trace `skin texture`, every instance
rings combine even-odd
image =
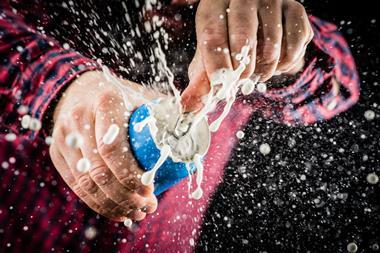
[[[50,155],[53,162],[58,171],[70,188],[93,210],[115,221],[124,221],[127,217],[136,220],[141,220],[145,218],[146,214],[154,212],[157,206],[157,200],[153,193],[153,185],[147,186],[142,185],[139,177],[143,172],[139,167],[130,150],[125,127],[129,116],[125,116],[126,109],[119,91],[106,81],[101,72],[86,72],[70,85],[55,110],[54,117],[53,142],[50,148]],[[64,138],[71,132],[81,133],[85,143],[79,148],[74,148],[67,145]],[[117,137],[111,144],[104,144],[102,139],[111,124],[116,124],[121,128]],[[83,157],[89,158],[91,166],[90,172],[79,172],[76,168],[76,162]],[[148,91],[144,91],[141,86],[124,80],[119,80],[133,89],[140,89],[147,99],[152,99],[157,96]],[[135,109],[143,103],[135,98],[129,98]]]
[[[196,17],[197,46],[195,55],[189,67],[188,73],[190,81],[188,88],[182,93],[182,103],[187,111],[193,111],[201,108],[201,97],[209,92],[210,88],[209,80],[215,71],[222,68],[233,69],[237,67],[239,63],[235,58],[236,54],[240,52],[242,47],[246,45],[250,46],[250,53],[251,60],[241,78],[248,78],[255,74],[261,76],[259,81],[264,82],[270,79],[274,74],[292,74],[298,72],[303,66],[304,56],[307,46],[314,36],[304,6],[294,0],[201,0],[198,6]],[[176,4],[184,4],[189,1],[177,0]]]

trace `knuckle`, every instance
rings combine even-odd
[[[103,142],[102,135],[101,138],[98,143],[98,151],[101,156],[107,158],[111,157],[114,154],[116,150],[120,149],[122,144],[124,140],[123,138],[116,138],[112,143],[106,144]]]
[[[105,90],[99,95],[98,100],[98,108],[102,109],[106,109],[109,108],[110,105],[114,104],[114,103],[117,98],[117,97],[114,90]]]
[[[82,199],[86,198],[88,196],[86,192],[81,188],[79,184],[75,184],[72,188],[72,189],[77,196]]]
[[[233,46],[240,48],[238,49],[239,51],[241,47],[248,44],[251,45],[254,41],[253,35],[248,33],[247,30],[247,28],[242,27],[240,28],[234,28],[234,32],[231,34],[230,35],[230,41]]]
[[[110,171],[104,166],[99,166],[91,169],[89,173],[91,177],[95,183],[101,186],[105,185],[111,181],[112,177]]]
[[[282,64],[287,65],[291,64],[297,60],[297,50],[296,50],[290,49],[292,50],[288,50],[288,51],[284,57],[283,61],[282,59]]]
[[[225,33],[219,29],[208,27],[203,30],[201,36],[201,41],[207,48],[214,49],[218,47],[227,47],[227,39]]]
[[[117,217],[126,216],[128,215],[128,211],[129,211],[131,210],[127,209],[121,207],[117,205],[115,205],[109,212],[111,216],[116,218]]]
[[[136,176],[131,173],[129,173],[125,175],[119,175],[119,177],[118,179],[120,183],[129,189],[137,189],[138,186],[141,185],[140,181]]]
[[[80,121],[83,117],[83,116],[86,112],[86,107],[82,106],[75,106],[75,107],[71,109],[70,113],[69,113],[71,120],[74,120],[76,122]]]
[[[78,184],[81,188],[82,189],[89,194],[94,194],[96,193],[98,188],[97,187],[93,180],[86,174],[85,174],[81,176],[80,177],[78,180]]]
[[[276,61],[278,61],[280,54],[281,53],[277,52],[279,50],[274,50],[264,49],[263,52],[262,56],[260,60],[260,64],[263,65],[272,65],[276,63]]]
[[[53,130],[52,137],[54,141],[51,146],[51,147],[56,145],[57,144],[65,143],[64,142],[64,138],[65,140],[64,133],[64,126],[62,124],[56,123]]]

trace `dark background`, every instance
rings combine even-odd
[[[361,98],[358,104],[348,111],[330,121],[307,127],[291,128],[273,123],[257,117],[252,119],[245,130],[246,136],[235,149],[234,154],[226,170],[224,182],[219,188],[207,213],[198,251],[247,252],[347,252],[347,245],[351,242],[356,242],[359,252],[380,252],[380,188],[369,184],[366,180],[367,173],[374,172],[380,175],[379,152],[380,123],[379,118],[380,91],[378,81],[380,33],[376,1],[349,1],[325,0],[323,1],[305,1],[304,4],[309,13],[337,24],[347,40],[355,58],[362,84]],[[258,146],[265,141],[273,148],[269,156],[263,157],[258,151]],[[364,112],[370,108],[378,115],[375,120],[369,121],[365,119]],[[307,180],[300,180],[300,175],[305,175]],[[344,148],[343,153],[339,152],[339,148]],[[320,201],[317,205],[315,199]]]

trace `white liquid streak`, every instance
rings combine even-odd
[[[115,140],[119,133],[120,129],[118,125],[114,124],[111,124],[104,136],[103,137],[103,143],[106,144],[110,144]]]
[[[197,188],[191,195],[192,198],[197,200],[201,198],[203,194],[203,189],[202,191],[201,185],[203,178],[203,174],[204,168],[201,159],[202,157],[198,154],[197,153],[194,157],[194,162],[197,169],[197,173],[196,178]]]
[[[167,76],[169,85],[175,97],[176,101],[177,104],[180,105],[181,98],[180,97],[180,93],[176,88],[174,84],[174,76],[173,74],[168,67],[167,64],[166,58],[164,53],[162,50],[160,43],[157,40],[157,48],[154,49],[156,57],[160,60],[160,64],[158,66],[160,71],[164,72],[166,75]]]
[[[134,130],[137,132],[141,132],[145,126],[149,124],[152,121],[154,121],[154,118],[151,116],[150,116],[146,118],[140,122],[134,124]],[[154,133],[151,133],[153,138],[156,136],[152,134]]]
[[[171,153],[170,146],[166,145],[164,145],[161,149],[160,157],[159,158],[152,170],[146,172],[142,175],[141,180],[142,184],[147,185],[149,185],[153,183],[155,175],[157,171],[165,161],[170,154]]]
[[[188,163],[186,163],[186,168],[188,172],[188,193],[190,198],[191,196],[192,180],[192,175],[190,170],[191,168],[190,169],[190,164]]]
[[[139,92],[134,89],[129,87],[126,85],[122,83],[115,77],[113,75],[106,66],[103,65],[102,68],[104,76],[108,82],[109,82],[115,86],[119,89],[122,95],[124,104],[127,110],[130,111],[134,109],[134,107],[131,102],[130,103],[131,98],[136,99],[137,98],[143,102],[141,103],[147,103],[150,101],[146,99],[145,99],[143,95]]]
[[[215,108],[215,105],[224,100],[227,101],[222,113],[215,121],[210,124],[210,130],[214,132],[218,130],[222,122],[228,114],[236,98],[236,94],[240,85],[242,85],[242,82],[239,82],[240,76],[244,71],[248,62],[249,64],[249,56],[248,54],[249,50],[249,46],[244,46],[241,51],[242,58],[239,65],[237,69],[233,71],[229,70],[222,70],[215,73],[211,81],[211,89],[208,95],[206,102],[200,112],[196,115],[190,130],[193,130],[200,121],[209,113]]]

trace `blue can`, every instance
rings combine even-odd
[[[152,170],[160,156],[160,150],[156,145],[152,136],[148,125],[145,125],[141,131],[137,132],[134,127],[136,123],[138,123],[150,116],[150,110],[147,104],[144,104],[132,113],[129,124],[129,137],[132,150],[140,166],[147,171]],[[189,175],[189,172],[194,173],[196,169],[195,165],[192,161],[187,163],[181,162],[174,162],[172,158],[169,156],[157,171],[154,180],[154,194],[159,195]],[[207,146],[208,149],[209,142]]]

